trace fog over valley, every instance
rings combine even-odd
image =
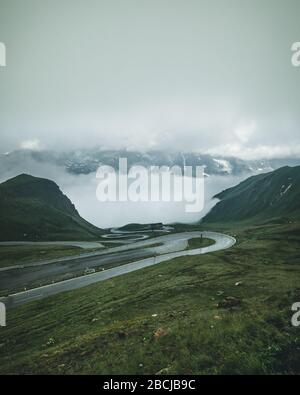
[[[65,0],[59,2],[28,0],[12,7],[11,1],[0,0],[0,41],[5,44],[8,64],[0,69],[0,179],[4,180],[24,172],[54,180],[75,204],[82,216],[100,227],[123,225],[128,222],[151,222],[196,221],[216,202],[211,200],[214,194],[237,183],[248,175],[269,171],[284,165],[299,164],[300,153],[299,134],[300,71],[291,64],[291,44],[299,39],[298,30],[299,1],[289,0],[288,4],[278,1],[262,5],[260,0],[245,2],[235,0],[187,1],[137,1],[133,0],[112,2],[95,0],[70,2]],[[97,185],[95,173],[101,163],[116,166],[117,159],[125,153],[130,153],[130,164],[155,165],[203,165],[208,176],[205,180],[205,207],[201,213],[185,214],[184,203],[99,203],[95,197]],[[106,154],[98,156],[97,146]],[[34,152],[34,161],[27,152]]]
[[[221,169],[219,174],[207,175],[204,179],[204,207],[201,212],[187,213],[185,210],[186,201],[178,202],[133,202],[129,201],[123,202],[102,202],[97,199],[96,191],[100,181],[96,177],[96,171],[93,171],[88,174],[75,174],[56,164],[45,161],[38,161],[32,158],[30,150],[24,150],[12,154],[17,156],[14,160],[9,162],[9,154],[0,156],[1,170],[0,181],[2,182],[19,174],[24,173],[30,174],[34,176],[50,179],[56,182],[64,193],[68,196],[75,205],[81,216],[93,224],[99,227],[115,227],[122,226],[128,223],[141,223],[162,222],[166,223],[179,222],[195,222],[200,220],[210,209],[217,201],[213,196],[220,191],[236,184],[247,176],[248,173],[242,172],[242,174],[236,175],[223,173],[229,169],[224,165],[226,169]],[[168,188],[163,183],[159,188]],[[22,160],[15,160],[17,158]]]

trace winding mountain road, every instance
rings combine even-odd
[[[132,244],[124,245],[76,257],[71,257],[58,259],[53,262],[41,263],[21,268],[11,269],[4,272],[0,273],[0,289],[7,289],[19,287],[25,284],[35,284],[40,281],[55,279],[59,276],[69,273],[74,275],[86,268],[94,268],[100,271],[90,274],[80,276],[12,294],[7,297],[0,299],[9,308],[18,306],[31,301],[43,298],[63,292],[79,288],[114,277],[157,264],[179,257],[189,255],[200,255],[229,248],[235,244],[236,240],[232,237],[221,233],[204,231],[205,232],[195,232],[173,233],[153,238],[140,240]],[[213,239],[215,243],[207,247],[187,250],[188,240],[192,238],[202,237]],[[117,266],[104,269],[109,266],[117,264]],[[131,263],[118,264],[128,261]]]

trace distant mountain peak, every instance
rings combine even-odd
[[[293,166],[300,165],[300,159],[294,158],[259,160],[252,160],[248,161],[233,157],[217,156],[196,152],[174,152],[154,150],[150,151],[116,150],[103,150],[95,148],[61,152],[45,150],[41,151],[20,150],[11,152],[7,155],[4,154],[0,155],[0,166],[2,170],[2,174],[8,174],[11,176],[17,173],[23,171],[31,173],[35,165],[46,164],[53,165],[59,167],[72,174],[89,174],[95,172],[100,165],[108,165],[118,169],[118,164],[119,158],[127,158],[129,167],[136,165],[142,165],[146,167],[155,166],[198,166],[204,166],[206,175],[220,175],[224,176],[229,175],[255,174],[270,171],[288,164]]]

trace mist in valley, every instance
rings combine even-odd
[[[17,162],[12,166],[2,170],[0,178],[0,183],[19,174],[26,173],[38,177],[42,177],[55,181],[65,195],[66,194],[74,204],[80,215],[91,223],[101,228],[118,227],[130,223],[151,223],[155,222],[172,223],[176,222],[191,223],[198,221],[216,204],[218,200],[213,198],[214,195],[223,190],[235,185],[247,177],[248,175],[239,176],[221,175],[212,175],[204,178],[204,208],[199,212],[189,213],[185,211],[186,201],[176,202],[172,201],[168,202],[134,202],[130,201],[122,202],[102,202],[97,199],[96,192],[100,181],[96,177],[96,173],[84,174],[76,175],[68,173],[64,168],[47,163],[39,162],[26,157],[23,162]],[[162,184],[161,188],[167,187]]]
[[[96,193],[96,189],[99,181],[96,178],[94,173],[87,176],[71,177],[67,184],[62,185],[62,190],[68,195],[79,211],[82,216],[90,222],[100,227],[115,227],[122,226],[129,223],[154,223],[158,222],[169,223],[179,222],[186,223],[191,223],[199,221],[219,200],[212,197],[217,193],[236,184],[246,177],[222,176],[211,176],[204,179],[204,208],[199,212],[189,213],[185,210],[187,201],[177,202],[172,201],[168,202],[158,201],[160,202],[133,202],[129,201],[123,202],[101,202],[97,200]]]

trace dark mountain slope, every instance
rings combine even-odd
[[[97,228],[81,218],[75,207],[69,199],[65,196],[54,182],[46,179],[34,177],[26,174],[22,174],[0,184],[0,240],[78,240],[90,240],[95,239],[103,233],[102,230]]]
[[[269,173],[262,174],[250,177],[236,186],[228,189],[214,196],[220,200],[212,210],[203,218],[202,222],[225,222],[254,221],[254,222],[268,220],[274,218],[300,218],[300,166],[292,167],[286,166]]]

